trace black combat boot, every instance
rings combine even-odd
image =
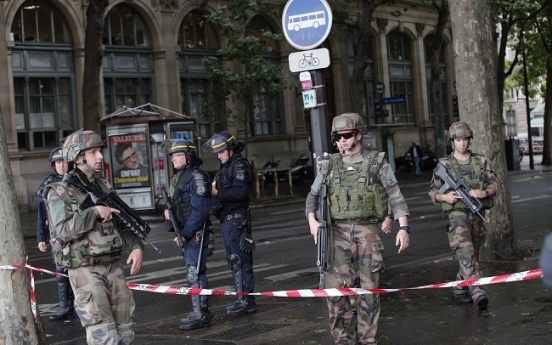
[[[232,304],[227,306],[227,315],[241,315],[256,312],[256,305],[254,297],[250,296],[241,296]]]
[[[211,316],[209,311],[206,305],[200,305],[200,300],[201,296],[192,296],[193,311],[185,317],[181,319],[180,330],[190,330],[197,329],[210,326]]]
[[[74,298],[70,285],[67,283],[58,283],[59,295],[59,300],[60,300],[58,309],[54,315],[49,316],[49,321],[54,321],[64,319],[70,319],[74,317],[74,308],[73,304]],[[69,294],[72,296],[69,299]]]
[[[473,300],[469,292],[467,291],[464,292],[460,294],[455,294],[455,299],[461,304],[472,304],[473,302]]]

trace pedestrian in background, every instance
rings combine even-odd
[[[440,204],[444,213],[448,213],[449,221],[446,228],[448,233],[449,245],[454,252],[459,263],[459,269],[456,276],[456,280],[478,279],[482,277],[479,264],[479,251],[486,238],[486,231],[484,222],[479,215],[472,213],[461,197],[451,190],[443,195],[438,191],[445,183],[434,174],[430,186],[429,195],[434,204]],[[445,167],[448,174],[456,181],[462,178],[470,188],[469,196],[481,200],[485,209],[491,208],[494,204],[493,198],[497,195],[498,187],[496,176],[490,163],[484,155],[473,153],[469,148],[473,134],[468,124],[464,122],[454,122],[449,129],[449,138],[452,144],[453,151],[451,155],[439,159],[439,163]],[[461,304],[471,304],[475,300],[476,305],[482,309],[486,308],[489,302],[487,291],[483,286],[472,286],[468,289],[467,287],[453,289],[455,297]]]
[[[87,344],[122,345],[131,344],[134,338],[134,329],[132,319],[135,307],[132,291],[127,287],[123,266],[119,260],[128,243],[130,253],[126,262],[131,265],[130,270],[131,275],[137,274],[141,268],[143,257],[143,243],[137,236],[130,236],[130,231],[123,232],[113,221],[114,214],[122,212],[118,209],[98,205],[89,207],[83,203],[88,195],[87,191],[92,184],[107,193],[112,191],[108,181],[102,178],[103,142],[100,136],[92,131],[80,130],[68,136],[63,144],[63,159],[74,167],[64,178],[62,182],[50,183],[44,190],[51,232],[51,243],[57,265],[67,268],[70,282],[75,295],[75,308],[82,324],[86,329]]]
[[[255,246],[251,233],[251,221],[249,207],[249,193],[253,179],[253,173],[251,165],[247,159],[241,155],[246,145],[244,141],[236,140],[234,136],[227,131],[223,131],[210,138],[203,146],[203,150],[212,150],[217,156],[221,164],[212,183],[212,210],[214,215],[221,223],[221,231],[229,265],[233,275],[236,292],[243,292],[250,293],[254,291],[255,285],[255,279],[253,271],[253,253]],[[227,315],[238,315],[256,312],[256,304],[253,296],[238,296],[235,302],[226,307]]]
[[[201,166],[204,162],[198,157],[196,148],[188,140],[180,139],[179,140],[165,141],[163,147],[170,157],[174,168],[177,172],[171,179],[170,184],[171,203],[170,207],[178,229],[173,229],[170,222],[170,229],[175,232],[175,236],[180,236],[183,247],[189,287],[207,289],[209,288],[206,272],[209,240],[211,234],[208,227],[211,201],[211,183],[208,175]],[[180,330],[188,330],[210,326],[211,316],[208,306],[208,296],[191,296],[193,311],[181,319]],[[164,215],[166,220],[170,220],[169,211],[165,210]]]
[[[44,179],[38,189],[33,195],[33,205],[38,205],[37,228],[37,236],[38,248],[42,253],[48,250],[47,244],[50,239],[50,232],[47,211],[42,195],[44,188],[51,183],[56,182],[61,182],[64,175],[68,170],[68,165],[63,159],[63,152],[62,147],[58,147],[51,151],[49,158],[51,165],[55,172]],[[74,295],[69,280],[66,276],[56,275],[56,280],[58,284],[59,304],[58,308],[54,314],[49,316],[49,321],[64,320],[74,318]],[[65,267],[55,265],[56,273],[66,275],[67,271]],[[55,259],[52,250],[52,259],[55,264]]]
[[[413,141],[409,151],[411,155],[413,158],[415,166],[415,175],[420,177],[422,173],[421,169],[421,165],[422,153],[421,147],[414,142]]]
[[[331,226],[329,241],[328,267],[324,282],[325,288],[352,288],[375,289],[379,287],[379,274],[384,270],[383,255],[384,246],[378,231],[391,232],[392,219],[399,220],[400,228],[396,237],[396,244],[399,254],[409,247],[408,209],[392,169],[386,160],[384,152],[364,150],[361,141],[365,128],[362,118],[357,113],[345,113],[334,118],[332,125],[332,140],[340,152],[331,156],[314,181],[306,200],[306,214],[311,232],[317,244],[320,221],[315,217],[318,206],[318,194],[324,180],[327,180],[327,201]],[[329,297],[327,301],[331,334],[336,344],[377,344],[375,339],[380,311],[380,301],[379,294],[368,294],[359,296]],[[389,206],[393,213],[389,214]]]

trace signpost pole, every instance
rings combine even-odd
[[[313,86],[316,90],[317,102],[317,106],[310,110],[311,122],[312,146],[315,159],[321,159],[324,152],[329,152],[328,137],[330,130],[328,127],[329,120],[328,116],[326,98],[326,93],[325,86],[321,70],[314,70]],[[314,159],[313,162],[318,163]]]

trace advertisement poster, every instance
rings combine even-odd
[[[110,136],[111,153],[111,157],[113,173],[113,185],[114,189],[144,187],[150,186],[148,160],[149,160],[147,146],[147,135],[144,133],[129,134]]]

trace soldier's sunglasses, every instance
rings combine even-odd
[[[353,131],[352,132],[338,133],[334,133],[333,135],[333,139],[334,141],[338,141],[342,138],[347,139],[345,140],[352,138],[355,134],[357,132]]]

